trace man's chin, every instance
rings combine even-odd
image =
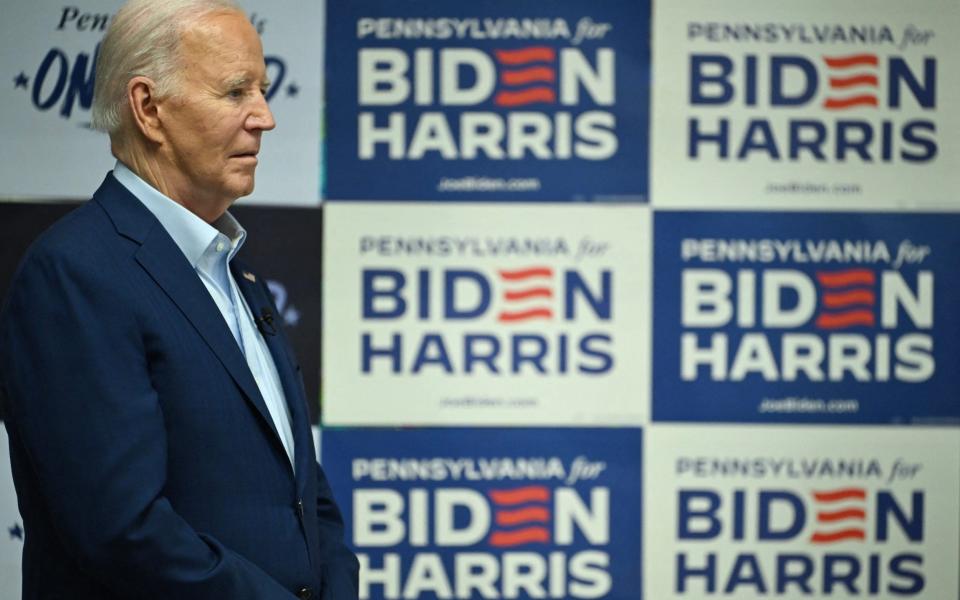
[[[250,176],[241,180],[237,181],[236,184],[231,186],[231,195],[236,199],[247,196],[253,193],[254,189],[254,184],[255,182],[253,176]]]

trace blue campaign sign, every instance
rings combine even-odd
[[[327,4],[325,197],[331,200],[608,201],[645,202],[647,196],[650,63],[650,2],[636,0],[528,2],[493,0],[488,2],[362,0]]]
[[[960,290],[957,267],[960,262],[960,214],[901,214],[661,212],[655,215],[653,420],[670,421],[810,422],[815,423],[960,423],[956,392],[960,387]]]
[[[641,587],[641,429],[469,429],[368,430],[324,430],[322,440],[324,467],[344,515],[348,540],[361,562],[360,597],[365,598],[578,598],[639,599]]]

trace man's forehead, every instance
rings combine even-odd
[[[255,50],[262,55],[260,39],[258,35],[243,13],[232,11],[225,11],[208,14],[195,20],[185,27],[181,32],[180,40],[183,47],[206,53],[230,54],[240,51],[248,51]]]
[[[181,33],[181,56],[188,68],[196,68],[206,72],[206,76],[227,82],[242,79],[246,82],[258,81],[265,78],[265,65],[259,37],[242,13],[231,12],[209,15],[197,21],[196,25],[188,28]]]

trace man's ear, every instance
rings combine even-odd
[[[127,83],[127,97],[135,127],[149,140],[158,143],[162,142],[164,138],[158,110],[158,98],[156,94],[156,86],[153,80],[144,76],[136,76]]]

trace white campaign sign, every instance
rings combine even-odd
[[[659,425],[645,430],[644,503],[645,598],[751,599],[756,598],[915,598],[919,600],[957,597],[960,484],[960,430],[947,428],[831,427],[740,427]]]
[[[813,1],[783,4],[754,0],[661,0],[654,5],[651,179],[651,199],[656,207],[743,208],[857,210],[958,210],[960,206],[948,191],[957,189],[960,155],[956,143],[960,122],[960,80],[956,76],[960,51],[956,33],[960,24],[960,4],[946,0],[921,0],[905,5],[898,0]]]
[[[323,423],[342,425],[521,425],[624,425],[642,423],[648,414],[650,216],[647,207],[424,204],[329,203],[324,210]]]
[[[19,598],[21,593],[21,559],[24,538],[23,523],[18,510],[17,501],[12,478],[8,439],[6,429],[0,421],[0,527],[0,572],[0,598]]]
[[[89,129],[95,51],[109,20],[123,2],[115,0],[90,0],[67,4],[43,0],[36,2],[14,2],[4,5],[3,30],[0,40],[0,69],[5,83],[0,86],[0,129],[5,134],[0,150],[0,199],[88,199],[114,163],[107,136]],[[313,206],[319,204],[321,78],[323,27],[322,3],[301,1],[276,4],[262,0],[241,0],[241,4],[261,34],[268,63],[268,74],[277,85],[269,103],[278,125],[275,130],[264,134],[255,194],[241,201],[253,204]]]

